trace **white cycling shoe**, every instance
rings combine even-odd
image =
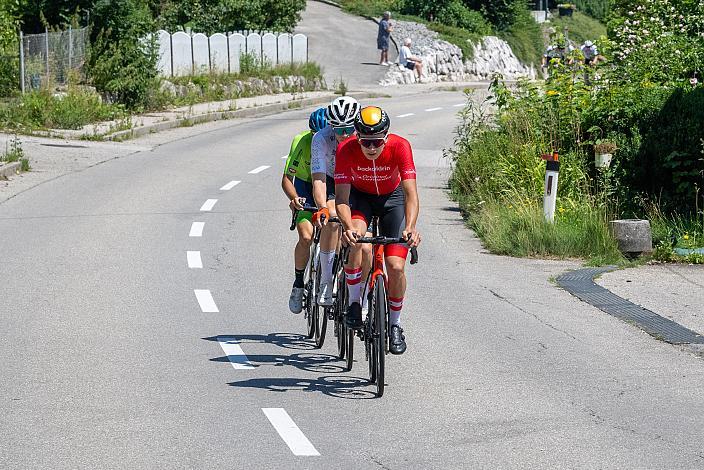
[[[303,306],[303,300],[304,288],[293,287],[290,295],[289,302],[289,308],[292,313],[296,314],[300,314],[302,310]]]
[[[333,305],[333,282],[329,281],[321,285],[320,292],[318,300],[318,304],[321,306],[329,306]]]

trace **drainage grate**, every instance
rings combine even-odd
[[[652,336],[672,344],[704,344],[704,336],[692,331],[677,323],[618,296],[593,282],[593,278],[597,275],[617,269],[611,266],[596,268],[587,268],[564,273],[556,279],[559,286],[585,302],[619,319],[635,325]]]

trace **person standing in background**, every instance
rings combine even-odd
[[[385,66],[390,64],[388,60],[388,51],[391,31],[393,30],[393,26],[390,20],[391,12],[385,11],[379,25],[377,40],[377,48],[381,51],[380,64]]]

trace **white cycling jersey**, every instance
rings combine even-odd
[[[338,143],[336,139],[334,130],[332,126],[328,126],[314,134],[311,146],[311,174],[324,173],[330,177],[334,177],[335,167],[335,159]]]

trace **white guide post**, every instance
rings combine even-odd
[[[558,153],[556,152],[546,158],[546,166],[545,183],[544,202],[543,206],[545,218],[548,222],[553,223],[554,219],[558,184],[559,168]]]

